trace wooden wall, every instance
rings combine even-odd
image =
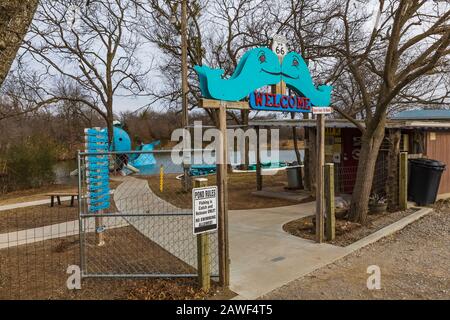
[[[427,158],[431,159],[438,160],[446,164],[446,170],[443,172],[438,192],[440,194],[450,193],[450,132],[426,132],[426,152]]]

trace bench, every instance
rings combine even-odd
[[[51,202],[50,206],[53,207],[54,207],[54,202],[55,196],[59,205],[61,205],[61,197],[71,197],[71,199],[70,206],[73,207],[74,206],[74,202],[75,196],[79,202],[78,191],[68,191],[66,192],[55,192],[47,193],[46,196],[48,196],[51,198]]]

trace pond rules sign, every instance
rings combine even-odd
[[[193,215],[193,234],[199,234],[218,229],[217,228],[217,206],[218,202],[217,193],[217,185],[212,187],[194,188],[192,191]]]

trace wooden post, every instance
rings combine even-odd
[[[203,291],[208,292],[211,286],[210,271],[210,256],[209,237],[208,233],[197,234],[197,262],[198,278],[199,284]],[[208,185],[208,179],[204,178],[196,178],[194,181],[194,188],[205,187]]]
[[[260,145],[260,128],[258,125],[256,128],[257,141],[256,159],[256,179],[257,189],[258,191],[262,190],[262,181],[261,164]]]
[[[317,149],[316,178],[316,242],[322,243],[324,239],[324,191],[324,176],[325,148],[325,119],[323,114],[319,114],[317,117],[317,141],[316,145]]]
[[[402,152],[400,153],[399,178],[399,205],[401,210],[406,210],[407,208],[407,187],[408,181],[407,182],[408,171],[408,153],[406,152]]]
[[[219,261],[219,280],[221,285],[225,287],[229,287],[229,253],[228,230],[228,208],[227,201],[228,203],[227,186],[227,162],[228,158],[227,139],[226,104],[221,104],[219,111],[219,129],[221,133],[221,144],[219,147],[220,153],[219,162],[217,165],[217,182],[219,197],[219,222],[218,229]]]
[[[329,242],[335,239],[335,202],[334,179],[334,163],[327,163],[325,166],[325,193],[326,215],[326,237]]]

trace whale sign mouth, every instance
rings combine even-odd
[[[292,112],[303,113],[307,112],[311,112],[312,108],[311,102],[308,98],[304,97],[287,95],[277,94],[268,93],[255,91],[249,95],[249,102],[250,108],[255,110],[270,111]]]
[[[271,75],[280,76],[283,74],[280,72],[273,72],[266,70],[263,68],[262,67],[261,71]]]
[[[298,75],[295,77],[282,72],[281,71],[281,76],[287,78],[295,80],[298,80],[300,76]]]

